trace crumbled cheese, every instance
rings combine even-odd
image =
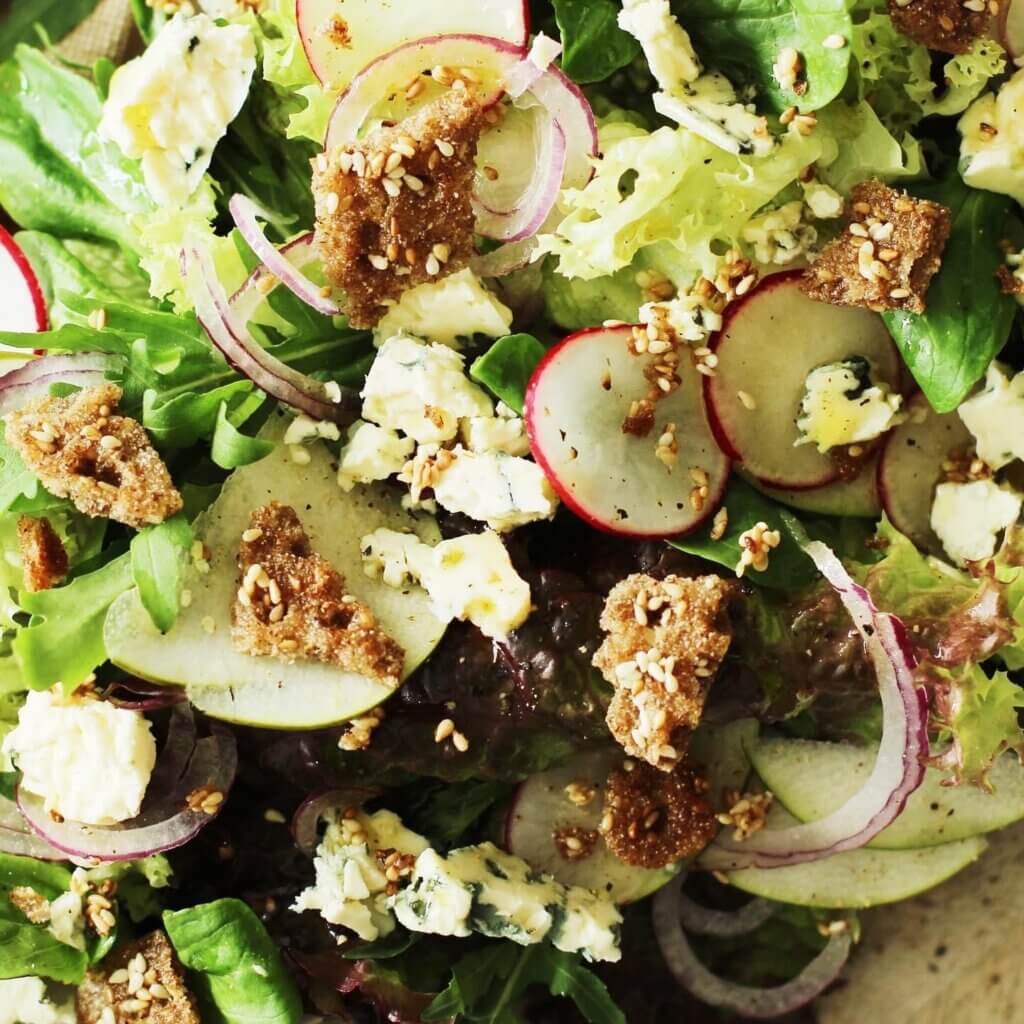
[[[304,414],[299,414],[290,423],[285,433],[283,441],[287,446],[300,445],[321,439],[335,441],[340,440],[340,432],[338,426],[330,421],[316,420]]]
[[[415,449],[415,444],[411,438],[400,437],[396,432],[364,421],[358,421],[349,428],[347,445],[342,450],[338,473],[338,482],[343,490],[350,491],[356,483],[366,484],[385,479],[400,472]]]
[[[535,462],[494,451],[479,453],[457,448],[451,452],[452,459],[433,484],[435,498],[443,508],[488,524],[493,530],[504,532],[525,524],[553,517],[558,507],[558,498],[542,470]]]
[[[532,605],[529,584],[517,574],[505,547],[495,532],[462,536],[431,547],[410,535],[382,529],[362,538],[361,547],[366,573],[391,585],[405,586],[409,580],[417,580],[429,594],[434,614],[440,619],[470,621],[489,637],[503,639],[528,618]]]
[[[428,282],[404,292],[400,300],[393,304],[375,328],[375,341],[379,345],[395,335],[408,334],[434,342],[452,346],[477,334],[498,338],[510,334],[513,312],[493,294],[469,268],[436,282]]]
[[[951,559],[957,564],[989,558],[994,554],[998,533],[1018,521],[1022,505],[1022,496],[997,484],[991,478],[966,483],[952,482],[941,483],[937,486],[931,513],[931,526]]]
[[[797,424],[802,434],[797,444],[815,443],[822,453],[836,446],[873,440],[901,421],[902,397],[891,390],[886,383],[873,381],[869,364],[861,358],[851,358],[840,363],[828,364],[817,368],[809,374]]]
[[[58,1003],[49,1000],[45,981],[37,976],[0,980],[0,1024],[74,1024],[76,1019],[73,997]]]
[[[806,255],[813,247],[817,239],[817,230],[804,221],[805,206],[801,200],[795,200],[751,220],[743,230],[743,239],[752,246],[755,259],[761,264],[774,265],[786,265]]]
[[[1024,458],[1024,371],[1010,378],[1006,367],[994,362],[989,366],[984,389],[963,403],[958,410],[960,417],[975,439],[977,455],[993,470],[998,470],[1014,460]]]
[[[498,402],[495,417],[474,417],[462,420],[460,426],[460,436],[466,447],[472,452],[498,452],[514,456],[525,456],[529,454],[530,447],[523,420],[511,409],[503,403]]]
[[[291,909],[297,912],[317,910],[327,922],[349,928],[363,940],[373,941],[392,932],[396,926],[394,916],[389,910],[387,893],[389,882],[383,860],[377,857],[378,851],[396,852],[401,855],[416,857],[428,850],[428,840],[404,827],[400,819],[390,811],[382,810],[370,815],[363,813],[346,817],[343,809],[326,814],[327,828],[314,859],[315,884],[299,894]]]
[[[843,196],[830,186],[815,179],[800,183],[804,193],[804,202],[814,218],[821,220],[835,219],[841,216],[845,207],[845,202]]]
[[[48,930],[62,944],[81,950],[86,948],[85,930],[86,926],[85,907],[83,896],[84,886],[73,886],[70,890],[62,894],[51,902]],[[75,875],[85,875],[84,869],[77,869]]]
[[[623,0],[623,8],[618,17],[619,27],[639,40],[651,71],[661,89],[670,95],[675,93],[681,84],[694,81],[702,74],[702,66],[688,34],[672,13],[669,0]]]
[[[119,708],[103,700],[64,698],[56,691],[30,692],[19,712],[18,725],[4,740],[4,750],[11,753],[22,775],[22,784],[27,791],[44,798],[46,810],[83,824],[107,825],[129,820],[138,814],[156,759],[156,745],[149,723],[141,712]]]
[[[411,337],[399,335],[386,341],[380,350],[367,376],[362,396],[364,418],[386,428],[402,431],[421,444],[440,443],[456,438],[460,418],[493,416],[493,404],[484,391],[469,380],[464,371],[464,360],[457,352],[441,344],[427,344]]]
[[[128,158],[140,160],[147,189],[159,206],[184,206],[200,184],[211,163],[214,148],[243,106],[256,68],[256,44],[247,25],[217,25],[206,13],[188,17],[178,14],[164,27],[143,55],[123,65],[113,75],[99,128],[100,135],[115,142]]]
[[[995,94],[987,93],[972,103],[958,124],[961,135],[961,172],[964,182],[971,187],[1004,194],[1024,204],[1024,69],[1020,69]]]
[[[641,307],[639,313],[640,322],[645,325],[658,325],[664,322],[683,340],[700,345],[704,344],[712,334],[721,329],[723,322],[722,314],[712,305],[713,295],[706,295],[694,290],[681,292],[671,300],[648,303]]]

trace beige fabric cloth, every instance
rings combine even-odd
[[[119,63],[134,52],[140,45],[127,0],[102,0],[91,16],[67,36],[58,47],[61,53],[69,59],[89,65],[101,56],[107,56]]]

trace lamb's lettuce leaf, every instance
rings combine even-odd
[[[536,338],[527,334],[515,334],[499,339],[488,351],[474,361],[470,368],[471,377],[490,391],[508,406],[521,415],[524,409],[526,388],[533,373],[543,358],[547,350]]]
[[[130,546],[131,572],[143,605],[157,629],[165,633],[172,628],[178,617],[184,568],[193,540],[193,530],[184,514],[180,513],[160,524],[146,528],[135,535]]]
[[[552,0],[562,42],[561,67],[565,74],[577,82],[588,83],[603,81],[620,69],[629,65],[641,52],[639,43],[630,35],[618,27],[617,16],[622,7],[612,0]]]

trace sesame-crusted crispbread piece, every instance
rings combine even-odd
[[[972,10],[961,0],[888,0],[889,12],[894,25],[900,32],[930,49],[952,54],[962,54],[969,51],[974,41],[984,35],[992,14],[986,1],[979,11]]]
[[[735,587],[715,575],[689,579],[671,575],[660,581],[646,575],[634,574],[617,583],[607,598],[600,624],[607,635],[593,662],[616,689],[607,713],[608,728],[626,752],[664,771],[672,771],[684,755],[691,734],[700,721],[708,686],[729,646],[732,636],[726,608]]]
[[[380,628],[371,610],[347,592],[345,578],[314,550],[294,508],[276,502],[253,511],[249,527],[242,536],[239,559],[239,588],[232,607],[232,636],[235,647],[246,655],[275,657],[291,662],[299,658],[321,661],[396,687],[404,664],[404,650]]]
[[[18,545],[22,561],[25,588],[30,592],[38,592],[50,589],[63,581],[68,571],[68,557],[60,538],[46,517],[20,516],[17,528]]]
[[[688,765],[682,762],[670,773],[656,770],[648,764],[629,762],[628,768],[617,769],[610,774],[606,784],[601,833],[610,851],[627,864],[650,869],[662,868],[697,854],[711,841],[717,830],[714,810],[703,794],[706,787],[703,778]]]
[[[919,314],[925,311],[927,290],[942,261],[942,254],[951,230],[950,211],[937,202],[916,198],[876,180],[869,180],[856,186],[847,209],[847,225],[844,231],[825,247],[818,258],[804,273],[801,289],[812,299],[836,305],[862,306],[878,312],[888,310],[906,310]]]
[[[1001,265],[997,271],[997,276],[1003,293],[1009,295],[1020,296],[1024,296],[1024,276],[1014,273],[1007,265]]]
[[[84,515],[111,519],[136,528],[159,524],[182,509],[182,500],[161,457],[152,446],[145,430],[136,420],[114,414],[123,391],[114,383],[105,383],[65,397],[40,397],[6,416],[6,438],[50,493],[71,500]]]
[[[157,930],[136,941],[119,947],[103,961],[103,969],[89,972],[76,993],[76,1024],[135,1024],[143,1020],[148,1024],[202,1024],[193,996],[186,987],[184,972],[164,931]],[[139,995],[144,990],[147,995],[140,1000]]]
[[[316,243],[327,279],[345,293],[345,310],[353,327],[373,327],[386,310],[386,301],[398,299],[405,290],[463,269],[473,253],[474,212],[471,201],[477,144],[486,119],[478,101],[469,89],[451,89],[396,126],[380,128],[360,142],[341,146],[314,161],[313,188],[316,201]]]

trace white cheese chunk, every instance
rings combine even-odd
[[[115,142],[128,158],[140,160],[147,189],[159,206],[184,206],[200,184],[210,165],[215,147],[245,103],[256,66],[256,44],[247,25],[218,26],[206,13],[188,17],[179,13],[164,27],[143,55],[123,65],[113,74],[99,129],[100,135]]]
[[[1024,371],[1010,378],[1006,367],[994,362],[988,369],[984,389],[963,403],[958,410],[960,417],[975,439],[977,455],[995,471],[1016,459],[1024,458]]]
[[[901,421],[902,397],[891,390],[885,382],[875,382],[869,365],[864,359],[855,358],[818,367],[808,375],[797,424],[803,435],[796,444],[814,443],[823,454],[835,446],[871,441]]]
[[[813,247],[817,239],[817,230],[804,221],[805,206],[801,200],[795,200],[752,219],[743,230],[743,238],[751,247],[755,258],[760,264],[781,266],[791,263],[807,254]]]
[[[149,723],[141,712],[119,708],[100,700],[64,698],[54,691],[30,692],[19,712],[18,725],[4,740],[4,749],[13,755],[26,790],[43,798],[46,810],[83,824],[107,825],[132,819],[138,814],[156,759],[156,745]]]
[[[340,487],[349,492],[357,483],[366,484],[385,479],[400,472],[416,447],[411,438],[400,437],[396,432],[364,421],[358,421],[349,429],[347,445],[342,450],[337,479]]]
[[[835,219],[842,215],[845,207],[844,197],[836,190],[830,186],[815,179],[808,182],[800,182],[804,193],[804,201],[813,217],[820,220],[825,219]]]
[[[694,81],[702,74],[702,67],[688,34],[672,13],[669,0],[623,0],[622,9],[618,16],[619,27],[639,41],[651,71],[661,89],[672,95],[682,83]]]
[[[1010,196],[1020,203],[1024,203],[1024,69],[1020,69],[995,94],[987,93],[972,103],[957,125],[961,134],[960,161],[963,180],[969,186]]]
[[[451,346],[478,333],[498,339],[510,333],[513,315],[511,310],[492,293],[469,268],[435,282],[428,282],[408,290],[388,310],[375,329],[375,339],[378,345],[395,335],[408,334],[434,342]]]
[[[58,1003],[51,1001],[47,992],[46,983],[39,977],[24,977],[0,981],[0,1024],[75,1024],[76,1018],[73,997]]]
[[[1018,520],[1022,505],[1022,496],[988,479],[965,483],[949,482],[938,484],[931,512],[931,525],[948,555],[957,564],[989,558],[994,554],[998,534]]]
[[[474,417],[462,420],[460,427],[460,436],[467,448],[471,451],[480,453],[491,452],[498,452],[514,456],[525,456],[529,454],[530,447],[523,420],[503,403],[499,403],[497,409],[498,415],[491,417]]]
[[[452,452],[452,461],[439,474],[433,486],[435,499],[444,508],[485,523],[497,532],[504,532],[525,524],[553,517],[558,507],[557,496],[540,467],[532,461],[498,452],[470,452],[457,447]]]
[[[477,416],[488,417],[494,414],[493,404],[485,392],[465,377],[463,356],[442,344],[427,344],[409,336],[396,336],[385,342],[370,369],[363,390],[363,417],[383,427],[403,432],[421,444],[446,442],[456,438],[460,419]]]
[[[414,535],[381,528],[361,539],[361,549],[364,571],[369,578],[381,580],[387,585],[396,589],[401,589],[420,581],[419,567],[425,558],[429,560],[431,548]]]

